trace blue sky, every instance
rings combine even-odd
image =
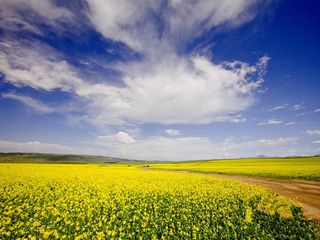
[[[273,156],[311,155],[320,153],[320,57],[320,18],[317,12],[320,6],[318,1],[275,1],[243,0],[217,1],[205,0],[199,1],[161,0],[157,1],[141,0],[137,1],[95,0],[68,1],[40,0],[3,0],[0,6],[0,152],[40,152],[90,154],[149,160],[173,160]]]

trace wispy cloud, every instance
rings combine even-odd
[[[1,42],[0,70],[5,76],[5,80],[18,87],[27,86],[35,89],[49,91],[57,90],[70,93],[84,105],[82,115],[78,115],[79,122],[88,122],[97,126],[108,125],[151,123],[172,124],[182,123],[201,124],[222,121],[228,121],[238,123],[246,121],[244,117],[237,117],[238,113],[247,109],[254,104],[257,92],[263,82],[262,76],[266,71],[269,56],[262,56],[254,65],[240,61],[226,62],[212,62],[207,56],[185,51],[189,43],[213,28],[226,29],[238,26],[254,18],[256,14],[255,8],[261,1],[221,1],[169,1],[165,4],[155,1],[142,0],[137,3],[126,0],[120,2],[113,0],[107,1],[93,0],[87,2],[88,8],[81,9],[89,19],[93,27],[107,39],[123,43],[142,57],[138,60],[118,63],[111,67],[120,74],[122,86],[113,85],[102,74],[100,83],[85,78],[81,69],[71,64],[56,50],[36,41],[15,41],[8,39]],[[3,5],[4,11],[10,8],[15,14],[19,6],[25,10],[31,9],[49,22],[59,23],[61,18],[68,23],[76,16],[69,7],[56,7],[51,1],[33,1],[19,5],[22,1],[8,1]],[[14,15],[20,19],[25,20],[21,15]],[[36,28],[36,23],[27,21]],[[53,10],[45,14],[52,6]]]
[[[59,144],[45,143],[37,141],[19,142],[10,141],[4,140],[0,140],[0,151],[3,152],[31,152],[38,153],[36,152],[47,153],[72,153],[73,151],[71,147]]]
[[[53,49],[46,45],[36,41],[31,42],[29,41],[17,41],[4,39],[0,44],[1,53],[0,54],[0,71],[4,73],[7,81],[19,87],[28,86],[37,89],[49,91],[56,89],[64,91],[71,91],[77,89],[85,82],[77,76],[77,74],[69,64],[63,58],[63,56]]]
[[[247,141],[234,141],[215,142],[207,138],[195,137],[178,137],[174,138],[168,137],[155,137],[157,136],[143,139],[138,139],[134,142],[129,144],[125,143],[111,144],[113,143],[104,143],[104,147],[105,151],[112,155],[120,156],[125,158],[129,158],[153,160],[175,160],[198,159],[223,158],[230,157],[239,157],[248,156],[248,151],[253,156],[261,154],[271,156],[283,156],[290,155],[290,153],[287,149],[294,146],[298,138],[294,137],[289,137],[270,139],[259,139]]]
[[[256,3],[262,4],[263,1],[247,1],[243,0],[229,1],[212,1],[208,0],[200,1],[168,1],[164,3],[161,1],[152,1],[144,0],[137,2],[126,0],[120,2],[116,0],[103,1],[99,0],[92,0],[87,2],[89,9],[88,16],[92,23],[106,38],[121,41],[137,51],[152,54],[159,54],[163,51],[168,52],[183,46],[205,32],[215,27],[223,25],[227,25],[228,27],[237,26],[254,18],[256,14],[255,7]],[[161,28],[156,24],[161,22]]]
[[[302,103],[301,104],[297,104],[293,105],[292,109],[296,111],[297,111],[301,110],[305,108]]]
[[[168,135],[173,136],[177,136],[181,135],[181,132],[179,130],[175,129],[166,129],[165,131]]]
[[[312,141],[313,144],[320,144],[320,140],[315,140],[317,141]]]
[[[2,0],[0,7],[0,24],[2,29],[8,31],[12,32],[22,31],[29,32],[40,35],[43,35],[43,30],[42,32],[41,26],[46,25],[51,27],[58,31],[62,30],[66,23],[69,25],[76,24],[75,16],[68,8],[61,6],[62,4],[59,6],[52,1],[48,0],[33,0],[29,1],[19,0]]]
[[[57,110],[37,100],[27,96],[24,96],[13,93],[3,93],[1,96],[4,98],[12,99],[20,102],[24,104],[33,110],[41,114],[51,113],[52,112],[56,112]]]
[[[289,122],[285,123],[286,126],[290,126],[295,124],[297,122],[292,121],[294,122]]]
[[[281,137],[279,138],[258,139],[257,139],[245,141],[237,141],[239,142],[233,141],[225,141],[223,144],[223,148],[226,149],[230,150],[235,149],[251,149],[253,153],[254,151],[255,153],[254,148],[259,148],[264,150],[261,151],[266,151],[266,147],[275,147],[284,146],[290,144],[295,144],[299,138],[295,137]]]
[[[281,105],[274,107],[270,109],[269,108],[269,112],[278,110],[287,108],[288,106],[288,104],[285,104]]]
[[[314,111],[316,113],[320,112],[320,108],[319,108]]]
[[[312,129],[314,130],[309,130],[305,131],[305,133],[311,136],[320,135],[320,129]]]
[[[226,116],[217,117],[216,121],[219,122],[224,122],[239,123],[243,123],[247,121],[247,119],[240,114],[233,115],[231,114]]]
[[[290,138],[286,138],[270,139],[260,139],[256,141],[259,144],[263,144],[271,146],[275,146],[282,145],[290,143],[295,143],[297,139],[296,137],[292,137]]]
[[[115,156],[132,159],[155,160],[176,160],[199,159],[226,158],[244,157],[261,155],[272,156],[287,156],[292,154],[290,149],[294,148],[298,138],[294,137],[287,137],[245,140],[230,139],[220,142],[215,142],[208,138],[198,137],[161,137],[157,136],[145,138],[135,138],[127,132],[120,132],[114,134],[97,137],[92,144],[84,148],[73,148],[58,144],[43,143],[38,141],[18,142],[0,140],[0,151],[7,152],[34,152],[57,153],[65,153],[98,154],[110,156]],[[313,148],[308,150],[309,152],[303,154],[314,154],[318,151]],[[294,153],[299,154],[298,150]]]
[[[135,142],[134,138],[127,133],[122,131],[120,131],[117,133],[112,135],[100,136],[97,139],[97,141],[98,143],[103,145],[108,144],[120,144],[118,143],[127,144],[133,143]]]
[[[267,121],[258,123],[257,126],[270,125],[275,125],[282,124],[283,122],[283,121],[275,119],[270,119]]]

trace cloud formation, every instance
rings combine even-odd
[[[135,142],[134,138],[127,133],[125,132],[119,131],[119,132],[113,135],[101,136],[98,137],[97,140],[98,143],[103,145],[107,144],[120,144],[118,143],[126,144],[133,143]]]
[[[295,104],[292,108],[294,111],[298,111],[304,109],[303,103],[299,104]]]
[[[281,105],[274,107],[268,110],[270,111],[268,112],[275,111],[287,108],[288,106],[288,104],[284,104],[282,105]]]
[[[0,71],[5,74],[6,80],[18,87],[28,86],[36,89],[49,91],[57,89],[64,91],[73,91],[83,85],[84,81],[80,79],[67,61],[63,59],[62,55],[60,54],[52,48],[46,45],[36,41],[32,42],[26,41],[16,41],[8,39],[4,39],[0,44]]]
[[[41,24],[54,28],[59,31],[63,29],[63,24],[74,24],[75,16],[70,10],[63,6],[59,6],[50,0],[31,0],[27,1],[21,0],[2,0],[0,6],[0,22],[1,28],[11,32],[18,31],[24,31],[40,35],[44,34],[41,29]]]
[[[62,144],[43,143],[38,141],[18,142],[4,140],[0,140],[0,151],[3,152],[22,152],[43,153],[72,153],[72,148],[68,146],[60,145]]]
[[[315,136],[320,135],[320,129],[313,129],[311,130],[307,130],[305,133],[311,136]]]
[[[256,92],[262,84],[267,64],[270,58],[266,56],[261,57],[256,64],[249,64],[241,61],[225,62],[215,62],[203,55],[199,55],[186,50],[189,44],[203,34],[215,28],[231,28],[251,20],[255,15],[254,7],[263,1],[247,1],[243,0],[231,1],[154,1],[142,0],[135,2],[126,0],[120,1],[109,1],[93,0],[87,2],[88,8],[83,10],[94,28],[107,39],[121,42],[139,54],[141,58],[128,62],[120,62],[113,66],[114,70],[121,73],[122,86],[113,85],[107,80],[98,83],[84,77],[80,68],[71,64],[56,50],[40,42],[14,41],[7,39],[1,42],[0,69],[6,80],[18,87],[25,86],[47,91],[58,90],[72,93],[78,101],[85,104],[82,116],[78,116],[79,121],[86,122],[99,126],[110,125],[150,123],[173,124],[200,124],[220,121],[241,122],[246,120],[237,114],[247,109],[255,102]],[[73,21],[74,15],[70,9],[58,6],[50,1],[37,2],[36,0],[20,5],[18,1],[8,2],[2,8],[9,9],[16,18],[26,20],[16,12],[18,8],[31,9],[52,25],[62,19],[68,23]],[[35,23],[30,20],[27,24],[36,27]],[[45,13],[52,7],[50,14]]]
[[[166,129],[165,131],[168,135],[173,136],[177,136],[181,135],[181,132],[179,130],[175,129]]]
[[[75,148],[58,144],[44,143],[36,141],[23,142],[19,142],[0,140],[0,151],[5,152],[37,152],[52,153],[87,154],[113,156],[124,158],[146,160],[174,160],[172,161],[185,160],[214,159],[225,158],[255,157],[260,155],[273,156],[307,155],[317,154],[318,150],[316,147],[319,141],[314,141],[315,148],[298,148],[296,144],[299,139],[296,137],[284,137],[274,138],[252,139],[245,140],[241,139],[229,138],[221,142],[217,142],[204,137],[162,137],[156,136],[145,138],[135,138],[127,132],[120,132],[114,134],[102,136],[98,136],[95,141],[95,146],[91,145],[87,147]]]
[[[157,53],[162,55],[162,51],[171,52],[191,41],[205,32],[215,27],[223,25],[236,26],[252,19],[256,13],[253,7],[258,3],[262,3],[262,1],[251,0],[215,1],[208,0],[196,1],[179,1],[175,0],[163,1],[140,0],[136,1],[124,0],[120,2],[116,0],[102,1],[104,0],[91,0],[87,2],[89,9],[88,15],[95,28],[102,33],[105,38],[111,39],[122,42],[139,52],[148,53],[149,56]]]
[[[275,119],[270,119],[267,121],[258,123],[257,126],[270,125],[275,125],[282,124],[283,122],[283,121]]]
[[[286,126],[290,126],[295,124],[297,122],[291,121],[293,122],[289,122],[285,123]]]
[[[251,157],[260,155],[275,156],[283,156],[290,155],[288,149],[294,147],[298,138],[294,137],[288,137],[269,139],[258,139],[245,141],[241,140],[229,139],[223,142],[216,142],[204,137],[161,137],[155,136],[142,139],[135,139],[135,141],[121,141],[113,139],[118,137],[118,134],[106,136],[99,136],[97,139],[97,145],[100,145],[104,147],[104,154],[114,156],[119,156],[125,158],[130,158],[148,160],[183,160],[221,158],[231,158],[248,156],[249,152]],[[122,133],[128,138],[134,138],[127,133]]]
[[[283,145],[289,143],[293,143],[298,139],[294,137],[290,137],[292,138],[286,138],[270,139],[261,139],[257,140],[258,145],[259,143],[264,144],[270,146],[274,146]]]
[[[4,98],[12,99],[20,102],[24,104],[31,109],[37,112],[37,113],[44,114],[54,112],[58,111],[57,110],[37,100],[27,96],[20,95],[13,93],[5,93],[1,95]]]

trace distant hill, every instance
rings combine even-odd
[[[83,164],[98,163],[132,163],[136,162],[137,163],[142,161],[133,160],[118,158],[103,156],[81,155],[71,155],[53,154],[31,153],[0,153],[0,163],[67,163],[72,164],[79,163]]]
[[[87,155],[65,154],[57,154],[35,153],[0,153],[0,163],[53,163],[84,164],[105,163],[107,164],[124,163],[132,164],[137,163],[149,163],[147,164],[156,163],[169,163],[173,164],[192,163],[197,163],[217,161],[237,160],[242,161],[242,160],[259,159],[268,159],[305,158],[319,157],[319,155],[310,156],[284,157],[273,157],[261,156],[253,158],[226,159],[218,159],[196,160],[172,161],[156,161],[152,160],[148,161],[129,159],[119,158],[115,157]]]

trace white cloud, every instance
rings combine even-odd
[[[169,124],[180,123],[206,123],[218,121],[230,120],[230,114],[244,110],[251,106],[254,101],[254,92],[260,85],[261,81],[248,81],[248,75],[255,71],[259,71],[256,68],[243,63],[233,63],[232,67],[214,64],[203,57],[197,57],[190,58],[190,62],[186,60],[180,60],[175,58],[153,66],[143,64],[139,66],[131,65],[130,69],[126,71],[128,75],[124,80],[128,88],[119,91],[121,102],[126,102],[125,107],[131,111],[127,113],[131,119],[136,121],[151,122],[156,122]],[[148,68],[148,71],[141,70]],[[132,73],[138,74],[132,76]]]
[[[177,136],[181,135],[181,132],[179,130],[175,129],[166,129],[165,131],[168,135],[173,136]]]
[[[270,57],[266,55],[262,57],[261,57],[257,65],[261,70],[259,73],[260,78],[264,77],[263,76],[267,71],[267,66],[271,58],[272,57]]]
[[[257,155],[280,156],[284,156],[292,154],[288,150],[289,146],[293,147],[298,139],[294,137],[288,137],[272,139],[259,139],[247,141],[237,141],[234,139],[227,139],[223,142],[215,142],[207,138],[193,137],[178,137],[174,138],[168,137],[160,137],[156,136],[143,139],[135,139],[135,141],[129,144],[115,140],[114,134],[111,141],[108,135],[106,142],[104,137],[98,139],[97,144],[103,146],[103,153],[107,155],[118,156],[124,158],[151,160],[180,160],[201,159],[237,157],[245,157]]]
[[[231,150],[231,151],[236,149],[241,150],[251,150],[247,152],[255,152],[255,149],[259,149],[259,151],[264,152],[264,155],[268,155],[270,156],[271,155],[266,152],[270,150],[271,149],[267,147],[275,147],[284,146],[290,144],[294,144],[299,139],[295,137],[282,137],[284,138],[264,139],[259,139],[244,141],[239,142],[233,141],[225,141],[223,144],[223,149]],[[242,154],[244,153],[243,151]]]
[[[293,106],[293,110],[297,111],[300,110],[304,109],[304,108],[303,104],[296,104]]]
[[[263,2],[261,1],[247,1],[243,0],[225,1],[218,1],[205,0],[201,1],[171,1],[171,5],[167,11],[165,16],[168,20],[168,25],[166,30],[171,37],[178,43],[181,40],[189,39],[195,36],[201,35],[203,31],[206,31],[214,27],[227,24],[230,26],[237,26],[244,22],[251,20],[255,15],[256,12],[251,7],[258,2]]]
[[[174,160],[197,159],[201,159],[208,158],[214,152],[213,149],[214,148],[218,150],[210,140],[206,138],[190,137],[179,137],[175,138],[165,137],[152,137],[144,139],[138,139],[134,142],[129,144],[119,142],[116,144],[110,141],[103,141],[103,143],[97,143],[99,144],[103,144],[105,152],[110,155],[115,156],[126,158],[136,159],[151,160]],[[100,136],[97,141],[101,141]]]
[[[3,98],[7,98],[11,99],[16,100],[24,104],[29,107],[35,111],[39,113],[45,114],[46,113],[54,112],[57,111],[53,108],[39,101],[27,96],[24,96],[13,93],[4,93],[1,95]]]
[[[6,75],[6,79],[17,86],[28,86],[49,91],[57,89],[73,93],[86,103],[83,120],[98,125],[150,122],[155,122],[167,124],[176,123],[207,123],[217,121],[245,122],[245,119],[235,113],[246,109],[254,103],[254,92],[261,84],[260,80],[254,81],[248,76],[261,70],[256,66],[252,66],[238,61],[221,64],[214,64],[204,57],[196,56],[189,60],[182,60],[174,57],[171,62],[166,61],[149,67],[148,71],[142,70],[148,66],[143,62],[124,67],[127,74],[124,80],[126,87],[118,87],[102,83],[94,83],[82,79],[76,69],[66,62],[52,49],[39,43],[25,45],[15,42],[4,42],[0,45],[3,51],[0,55],[0,70]]]
[[[78,113],[81,111],[80,106],[73,103],[72,102],[64,103],[62,107],[61,105],[52,106],[45,103],[44,102],[29,96],[21,95],[14,92],[8,92],[0,95],[1,97],[10,99],[15,100],[23,104],[27,107],[27,110],[30,110],[38,114],[59,113]]]
[[[119,132],[113,135],[101,136],[100,135],[97,139],[97,142],[100,144],[117,144],[121,143],[128,144],[133,143],[135,142],[134,138],[127,133],[125,132],[119,131]]]
[[[320,140],[315,140],[317,141],[312,141],[313,144],[320,144]]]
[[[295,155],[312,155],[317,153],[317,149],[311,148],[305,148],[297,149],[295,148],[298,138],[294,137],[286,137],[270,139],[258,139],[245,141],[242,139],[238,140],[233,138],[227,139],[222,142],[216,142],[207,138],[195,137],[176,137],[176,138],[156,136],[142,139],[135,139],[126,132],[119,132],[113,135],[100,136],[95,140],[94,145],[89,144],[84,148],[72,148],[64,145],[43,143],[37,141],[21,142],[15,142],[0,140],[0,151],[5,152],[35,152],[58,153],[69,153],[102,155],[119,157],[132,159],[149,160],[179,160],[225,158],[254,157],[258,155],[275,156],[285,156],[292,155],[292,149],[295,149]]]
[[[27,1],[21,0],[2,0],[0,6],[0,24],[2,28],[8,31],[25,31],[35,33],[41,35],[43,34],[42,31],[38,25],[40,22],[54,28],[58,30],[62,30],[62,25],[73,23],[75,23],[74,19],[75,17],[73,13],[65,7],[57,6],[54,1],[46,0],[31,0]]]
[[[289,122],[285,123],[286,126],[290,126],[295,124],[297,122]]]
[[[41,89],[49,91],[51,90],[58,89],[65,91],[70,91],[79,87],[83,84],[83,80],[81,80],[67,62],[54,50],[38,42],[22,42],[8,41],[9,40],[0,42],[0,49],[2,50],[0,54],[0,71],[4,73],[8,81],[17,86],[29,86],[36,89]]]
[[[122,42],[134,49],[145,52],[160,52],[172,47],[176,48],[200,35],[214,27],[225,24],[236,26],[250,20],[255,16],[256,12],[253,6],[257,5],[257,2],[262,3],[262,1],[248,1],[244,0],[220,1],[202,0],[204,1],[168,1],[166,5],[162,1],[140,0],[136,1],[124,0],[120,1],[114,0],[102,1],[104,0],[91,0],[87,2],[89,9],[88,16],[95,28],[103,34],[107,38]],[[157,25],[160,21],[162,25],[161,28]]]
[[[243,123],[247,121],[247,119],[240,114],[232,115],[230,113],[230,115],[218,117],[216,119],[217,122],[224,122],[239,123]]]
[[[278,110],[287,108],[288,106],[288,104],[285,104],[281,105],[274,107],[270,109],[269,108],[269,112]]]
[[[314,129],[312,130],[307,130],[305,133],[311,136],[313,136],[320,135],[320,129]]]
[[[320,108],[319,108],[314,111],[316,113],[320,112]]]
[[[229,136],[231,137],[228,137],[224,139],[224,143],[229,143],[234,141],[234,136]]]
[[[283,122],[283,121],[275,119],[269,119],[269,120],[265,122],[261,122],[257,124],[258,126],[269,125],[275,125],[282,124]]]
[[[3,152],[29,152],[40,153],[38,152],[45,153],[70,153],[72,152],[72,148],[59,144],[44,143],[37,141],[21,142],[17,142],[2,140],[0,140],[0,151]]]
[[[247,1],[243,0],[229,1],[178,1],[170,2],[165,6],[156,1],[142,0],[133,2],[128,0],[119,1],[113,0],[107,1],[93,0],[88,2],[88,10],[87,15],[95,28],[106,38],[122,42],[136,51],[142,56],[140,60],[127,62],[113,66],[114,70],[121,72],[123,85],[120,87],[109,84],[107,79],[98,83],[83,77],[81,70],[71,65],[58,53],[53,49],[38,42],[16,42],[12,40],[5,40],[1,43],[0,64],[0,71],[5,74],[5,79],[17,86],[28,86],[36,89],[49,91],[58,90],[72,93],[74,97],[83,104],[83,114],[76,116],[78,122],[88,122],[98,126],[149,123],[174,124],[201,124],[222,121],[238,123],[247,121],[238,113],[249,108],[255,101],[257,91],[262,84],[262,76],[266,70],[267,62],[271,59],[267,56],[261,57],[257,63],[252,65],[239,61],[216,63],[204,56],[188,54],[180,54],[182,48],[197,37],[211,29],[217,27],[236,26],[252,19],[255,15],[254,7],[263,1]],[[48,1],[40,2],[34,0],[28,6],[43,16],[54,22],[61,18],[68,18],[68,10],[54,8],[51,13],[46,14],[52,4]],[[162,28],[159,28],[158,22],[162,22]]]
[[[275,146],[282,145],[290,143],[292,143],[296,142],[297,138],[293,137],[289,138],[285,138],[271,139],[261,139],[257,140],[257,143],[260,144],[264,144],[270,146]]]

